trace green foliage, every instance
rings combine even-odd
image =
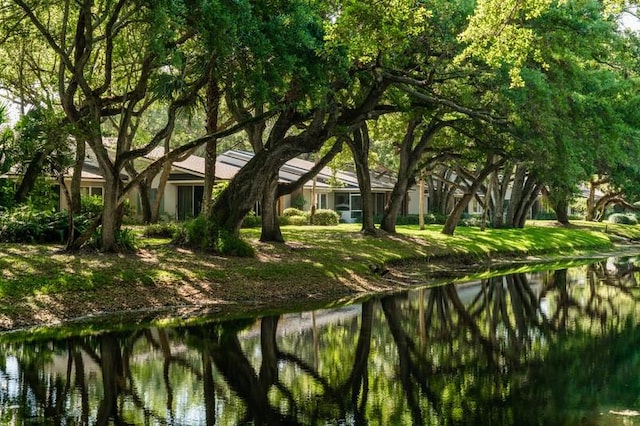
[[[63,242],[66,238],[68,230],[68,217],[67,212],[58,212],[51,210],[41,210],[29,205],[23,205],[0,213],[0,241],[7,242],[46,243],[58,243]],[[76,232],[82,232],[87,228],[89,221],[86,216],[81,215],[74,218],[74,224]]]
[[[480,214],[469,214],[471,215],[467,215],[461,219],[460,224],[462,226],[481,227],[482,225],[482,215]]]
[[[137,236],[133,230],[128,228],[124,228],[116,231],[116,244],[119,251],[126,252],[133,252],[137,250],[138,246]],[[102,249],[102,227],[99,227],[92,236],[91,241],[92,246],[99,250]]]
[[[90,217],[99,217],[102,213],[104,203],[102,197],[96,195],[92,196],[86,195],[81,197],[81,213],[86,215]]]
[[[162,222],[145,226],[143,233],[144,237],[165,238],[173,238],[179,231],[180,227],[178,224],[171,222]]]
[[[37,210],[54,210],[58,208],[59,204],[59,190],[58,186],[54,185],[43,177],[41,176],[36,181],[32,189],[29,194],[26,204]]]
[[[242,257],[250,257],[255,255],[255,251],[251,245],[239,237],[237,237],[224,230],[220,230],[213,222],[199,215],[198,217],[182,224],[182,229],[174,234],[173,242],[177,244],[184,245],[203,250],[211,250],[222,255],[226,255]]]
[[[300,209],[294,207],[290,207],[283,210],[283,212],[282,216],[286,217],[297,216],[304,216],[305,212]]]
[[[291,216],[280,216],[278,219],[280,225],[284,226],[288,225],[299,226],[309,225],[309,215],[293,215]]]
[[[557,215],[554,211],[550,211],[548,212],[540,212],[535,215],[534,219],[537,220],[555,220],[557,219]]]
[[[443,214],[439,213],[429,213],[424,215],[424,220],[425,224],[443,224],[446,222],[447,216]],[[399,225],[419,225],[419,214],[410,214],[408,215],[398,216],[396,224]],[[382,216],[378,215],[374,217],[374,223],[381,223]]]
[[[291,201],[291,206],[296,209],[301,210],[303,209],[305,204],[306,204],[306,201],[303,195],[298,195],[294,197],[293,197]]]
[[[242,228],[250,228],[257,227],[261,226],[262,221],[260,216],[255,215],[255,214],[252,210],[244,219],[242,224]]]
[[[66,214],[52,211],[41,211],[28,206],[22,206],[5,212],[0,215],[0,241],[9,242],[37,242],[41,243],[54,241],[60,242],[63,236],[56,231],[66,229]]]
[[[14,182],[7,179],[0,179],[0,211],[8,209],[14,206],[14,202],[15,188]]]
[[[637,217],[633,214],[627,213],[614,213],[609,216],[607,220],[611,223],[619,224],[632,225],[637,225],[638,221]]]
[[[225,231],[219,231],[217,240],[216,251],[222,255],[228,255],[240,257],[252,257],[256,255],[253,246],[241,238]]]
[[[319,209],[315,211],[313,217],[313,221],[312,225],[329,226],[338,226],[340,217],[335,211],[328,209]]]

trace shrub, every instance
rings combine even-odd
[[[318,209],[313,216],[313,225],[328,226],[334,226],[339,224],[340,217],[335,211],[327,209]]]
[[[557,216],[555,212],[551,211],[552,212],[539,212],[535,215],[534,219],[537,220],[556,220]]]
[[[308,225],[309,223],[309,217],[307,216],[280,216],[278,219],[281,226],[289,225],[300,226]]]
[[[304,196],[299,194],[291,199],[291,206],[300,210],[304,209],[303,208],[306,203],[306,199],[305,201]]]
[[[611,223],[631,225],[638,225],[638,219],[633,214],[615,213],[609,216],[607,220]]]
[[[0,214],[0,241],[9,242],[50,243],[57,243],[62,242],[66,239],[68,228],[68,216],[67,212],[56,212],[52,210],[47,210],[41,211],[29,205],[25,205],[9,210],[5,211]],[[76,232],[82,232],[87,227],[89,220],[84,216],[81,215],[74,218],[74,223]]]
[[[253,257],[255,254],[255,250],[249,243],[244,240],[225,231],[220,231],[218,235],[216,247],[217,252],[222,255],[228,255],[242,257]]]
[[[299,209],[292,207],[283,210],[283,214],[282,215],[286,217],[297,216],[304,216],[305,212]]]
[[[173,238],[178,231],[179,226],[176,223],[164,222],[163,223],[159,223],[147,225],[144,229],[143,235],[146,237],[165,238]]]
[[[87,215],[91,217],[97,217],[102,213],[103,209],[103,201],[102,197],[94,195],[95,196],[81,196],[81,213]]]
[[[465,218],[460,221],[460,225],[470,227],[481,227],[482,223],[482,215],[477,215],[473,214],[475,215],[470,215],[469,217]]]
[[[191,247],[206,250],[212,250],[222,255],[230,255],[244,257],[254,256],[255,252],[252,246],[244,240],[225,231],[217,229],[213,223],[201,216],[198,217],[182,224],[182,225],[174,235],[173,242],[182,245],[187,245]]]
[[[116,231],[116,243],[118,247],[121,251],[137,251],[137,238],[133,230],[126,228]],[[92,244],[95,248],[100,249],[102,248],[102,227],[99,227],[92,236]]]
[[[243,219],[242,226],[244,228],[252,228],[261,226],[262,221],[260,216],[256,216],[254,212],[252,211]]]
[[[425,215],[425,223],[430,224],[442,224],[446,223],[447,217],[447,215],[438,212],[434,212]]]
[[[201,216],[195,218],[183,223],[184,231],[178,234],[183,239],[175,242],[182,244],[185,244],[194,247],[204,249],[214,249],[214,244],[210,236],[212,235],[211,226],[207,220]]]

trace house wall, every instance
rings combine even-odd
[[[419,214],[419,194],[417,186],[414,186],[408,190],[406,195],[407,199],[407,213],[411,215],[415,214]],[[425,203],[425,212],[427,212],[427,196],[424,197]]]

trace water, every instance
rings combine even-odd
[[[0,425],[43,424],[225,425],[246,424],[363,424],[374,425],[427,424],[539,424],[640,424],[640,318],[638,311],[640,262],[635,259],[611,259],[582,267],[538,273],[508,275],[477,282],[413,291],[342,308],[182,327],[137,329],[68,338],[19,342],[0,338]]]

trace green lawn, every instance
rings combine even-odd
[[[610,249],[612,232],[631,238],[640,238],[640,226],[610,225],[598,224],[579,223],[569,228],[554,226],[549,222],[535,222],[523,229],[481,231],[476,228],[458,228],[454,236],[446,236],[440,233],[441,226],[432,225],[421,231],[415,226],[400,226],[397,234],[372,238],[359,234],[359,226],[345,224],[335,227],[282,227],[286,244],[259,243],[259,229],[242,230],[242,234],[256,249],[256,258],[220,257],[209,253],[195,252],[171,246],[166,239],[141,239],[139,252],[132,254],[105,254],[97,252],[63,253],[60,246],[48,245],[0,244],[0,329],[15,327],[16,317],[26,324],[44,322],[36,313],[40,310],[48,312],[57,321],[87,313],[171,305],[188,305],[204,298],[208,304],[286,303],[290,300],[321,298],[325,300],[370,292],[393,290],[371,271],[383,265],[404,260],[421,259],[470,263],[495,257],[552,254],[566,255],[581,251]]]

